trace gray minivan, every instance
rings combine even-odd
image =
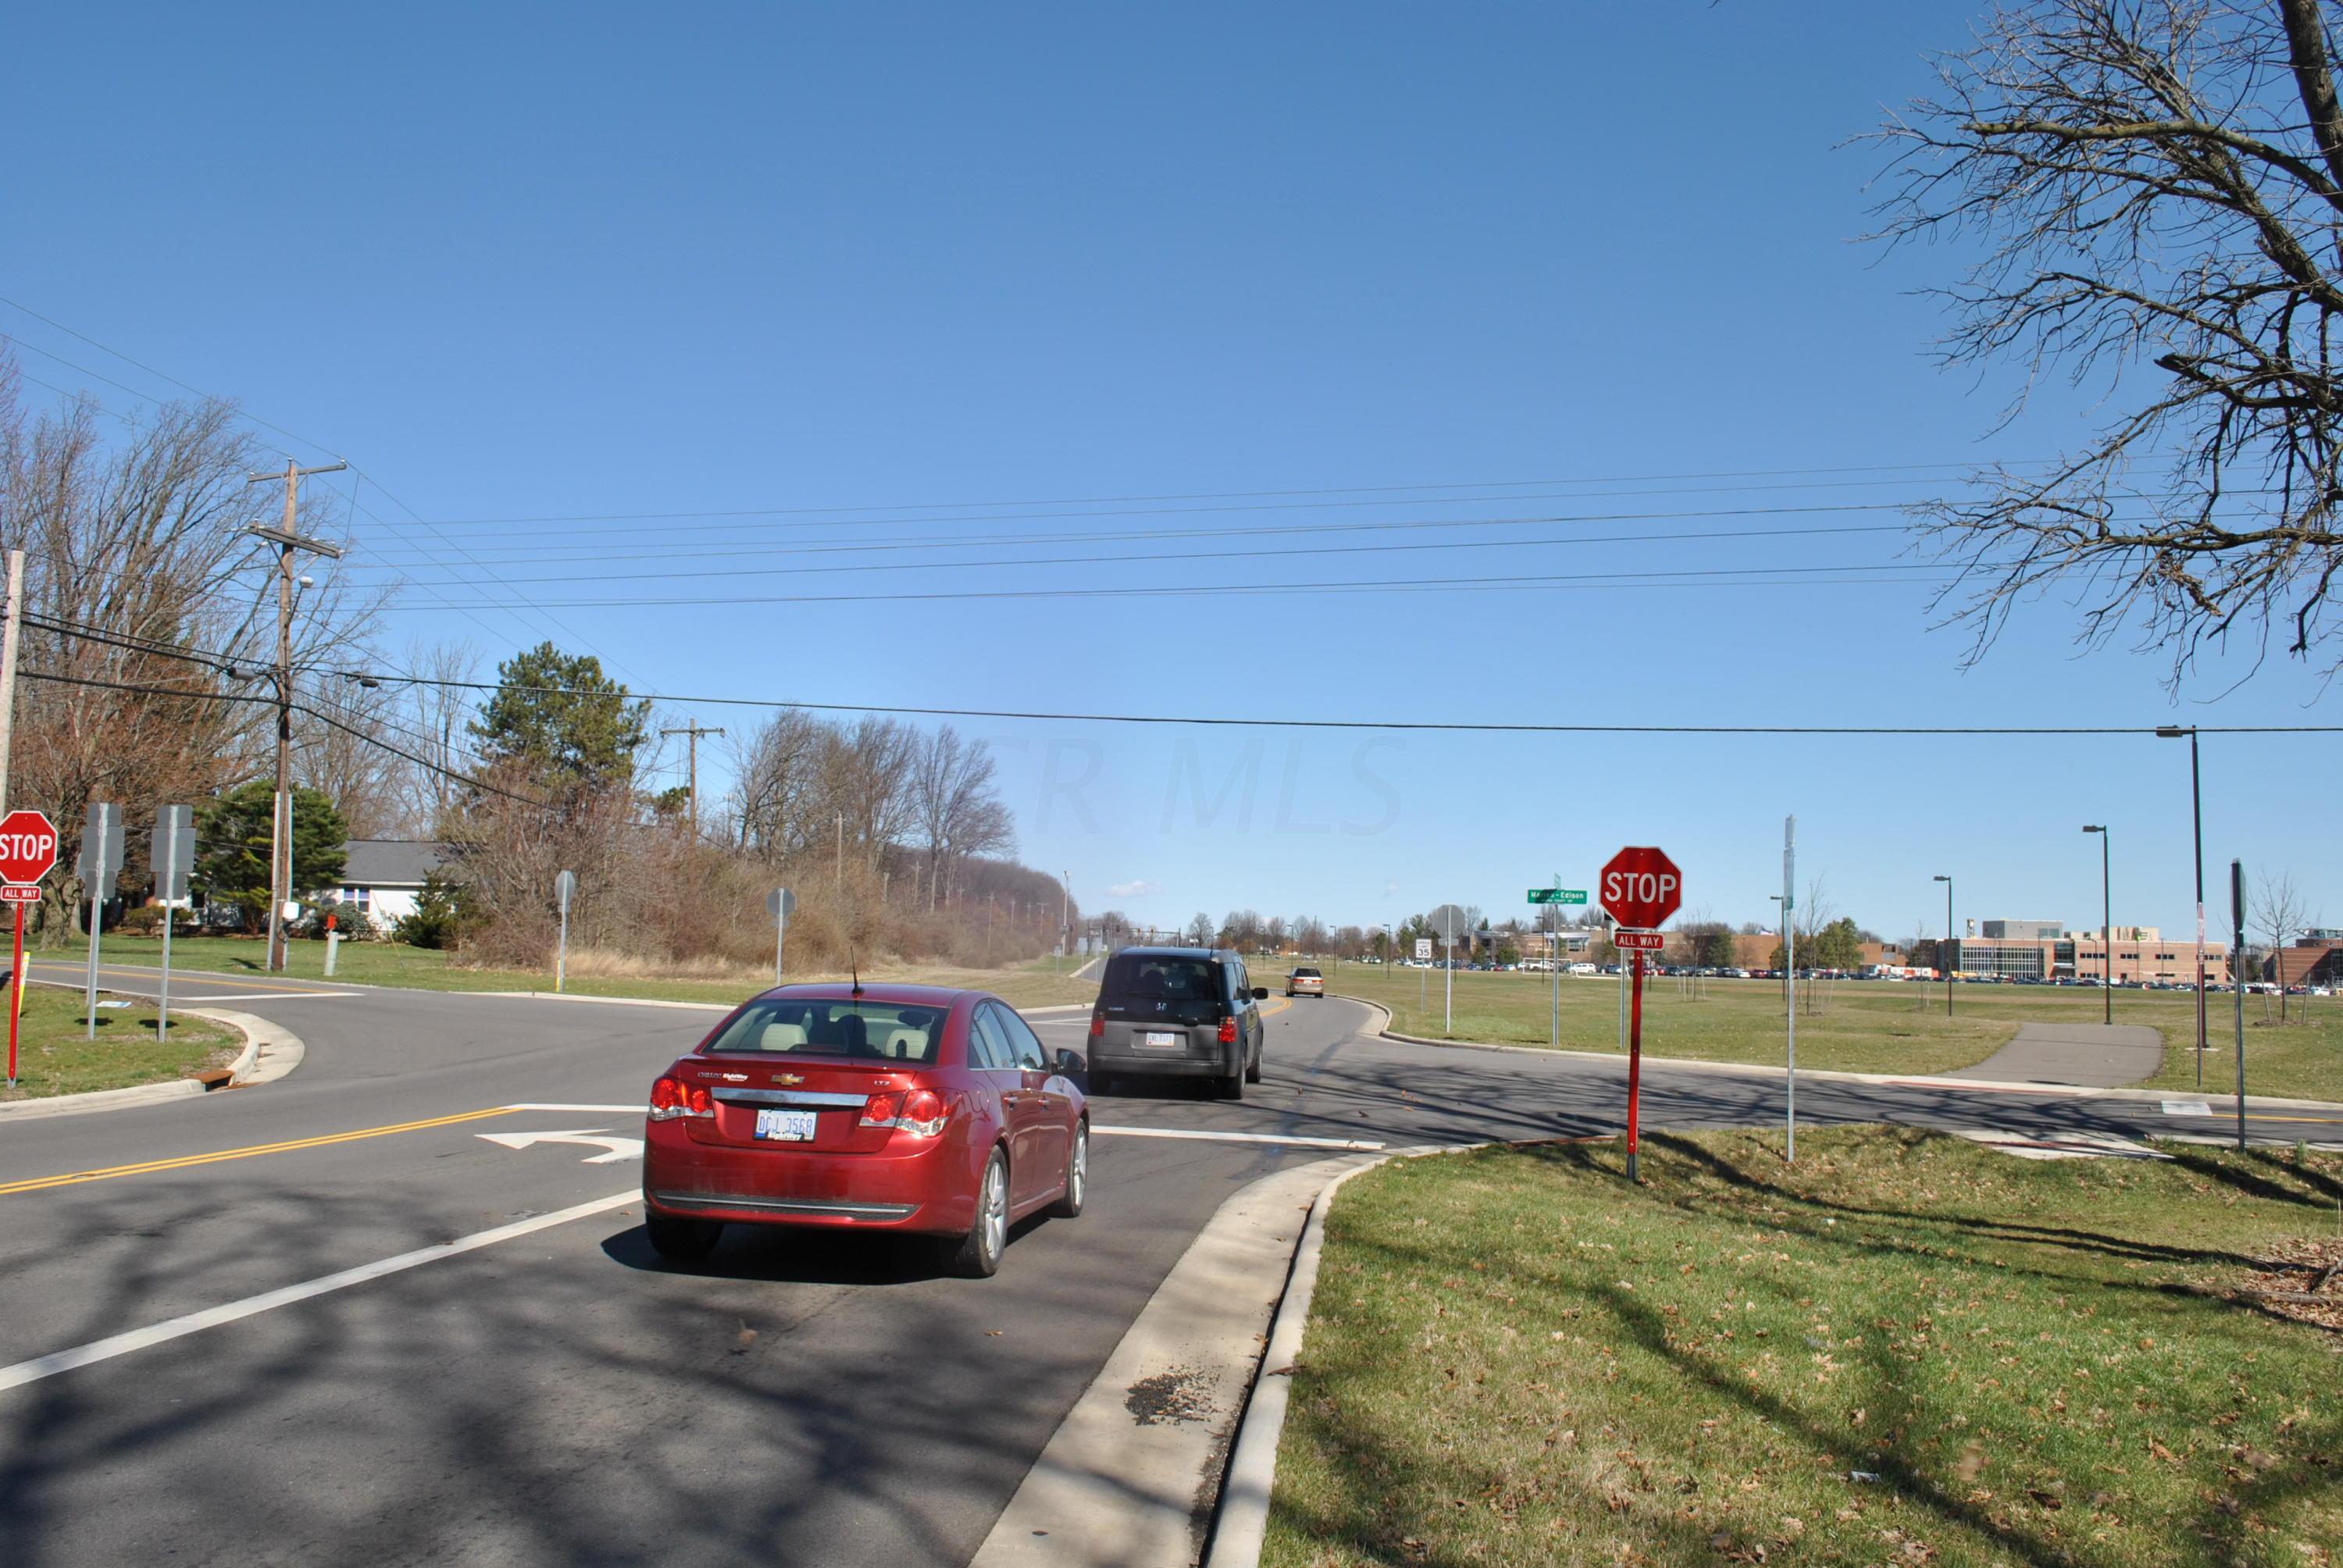
[[[1200,948],[1134,947],[1118,951],[1108,960],[1090,1029],[1089,1081],[1092,1092],[1110,1093],[1113,1083],[1123,1077],[1181,1077],[1210,1079],[1221,1098],[1242,1099],[1243,1083],[1261,1081],[1264,1030],[1257,1002],[1268,996],[1267,989],[1252,987],[1241,958],[1235,952]]]

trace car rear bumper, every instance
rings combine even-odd
[[[1225,1047],[1228,1055],[1201,1056],[1181,1056],[1160,1052],[1133,1051],[1125,1053],[1093,1049],[1089,1059],[1090,1070],[1119,1076],[1151,1076],[1222,1078],[1239,1070],[1234,1065],[1239,1046]]]
[[[825,1153],[790,1147],[739,1148],[695,1142],[679,1121],[647,1125],[643,1189],[647,1209],[667,1217],[728,1222],[962,1234],[974,1224],[975,1174],[960,1172],[968,1151],[951,1139],[908,1143],[901,1152]]]

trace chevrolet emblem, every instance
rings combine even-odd
[[[771,1081],[783,1085],[795,1085],[804,1081],[802,1076],[792,1073],[773,1074]]]

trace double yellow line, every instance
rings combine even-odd
[[[164,1159],[0,1184],[0,1197],[131,1176],[156,1173],[241,1159],[312,1149],[371,1138],[431,1129],[508,1114],[508,1107],[495,1107],[476,1111],[322,1136]]]

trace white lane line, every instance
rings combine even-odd
[[[349,998],[363,995],[358,990],[294,990],[296,991],[187,995],[175,1000],[188,1004],[251,1000],[275,1001],[291,1000]],[[147,1000],[153,1000],[154,993],[144,993]]]
[[[624,1191],[565,1209],[207,1309],[0,1369],[0,1392],[68,1372],[339,1290],[506,1241],[639,1201],[640,1188],[631,1187]]]
[[[1169,1128],[1094,1125],[1091,1131],[1098,1134],[1241,1142],[1350,1151],[1380,1151],[1388,1146],[1379,1141],[1246,1132]],[[568,1103],[530,1103],[508,1105],[504,1109],[518,1111],[591,1112],[598,1113],[644,1112],[645,1106]]]
[[[1387,1147],[1383,1142],[1313,1137],[1201,1130],[1095,1125],[1091,1129],[1095,1134],[1255,1143],[1352,1151],[1379,1151]]]

